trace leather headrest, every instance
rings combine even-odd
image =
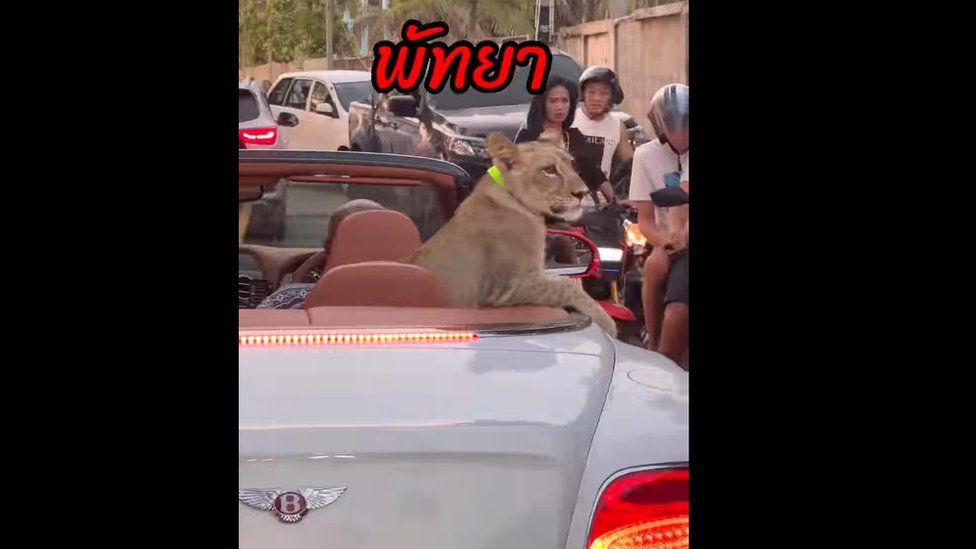
[[[400,307],[448,307],[449,303],[444,290],[436,276],[431,272],[419,266],[389,261],[371,261],[339,266],[329,270],[309,293],[303,305],[305,309],[324,306],[377,306]]]
[[[392,210],[370,210],[351,214],[339,223],[332,241],[325,267],[327,271],[339,266],[367,261],[397,261],[404,258],[421,246],[421,240],[418,230],[410,218],[399,212]]]

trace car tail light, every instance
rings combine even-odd
[[[273,145],[276,143],[278,132],[276,127],[266,127],[264,128],[254,128],[239,130],[240,140],[246,145]]]
[[[688,469],[684,467],[634,472],[617,478],[603,491],[596,508],[592,522],[587,549],[668,549],[689,547],[689,502]]]

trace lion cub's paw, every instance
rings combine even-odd
[[[593,318],[594,322],[605,331],[614,339],[617,337],[617,328],[616,324],[610,316],[604,312],[603,314]]]

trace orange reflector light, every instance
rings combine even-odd
[[[439,331],[437,332],[397,332],[345,333],[302,333],[286,332],[269,334],[239,333],[239,346],[244,347],[278,345],[297,346],[320,345],[366,345],[406,343],[463,342],[477,341],[477,334],[469,331]]]
[[[685,516],[636,524],[605,533],[594,540],[589,549],[676,549],[689,547],[689,518]]]

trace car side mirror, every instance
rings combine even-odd
[[[401,117],[417,117],[417,102],[415,97],[408,95],[399,95],[388,98],[388,109],[395,115]]]
[[[277,125],[287,127],[294,127],[299,124],[299,120],[297,116],[292,113],[283,112],[279,114],[279,115],[276,121]]]
[[[589,277],[599,270],[599,255],[594,243],[580,234],[573,231],[547,229],[544,266],[547,273],[566,276]]]

